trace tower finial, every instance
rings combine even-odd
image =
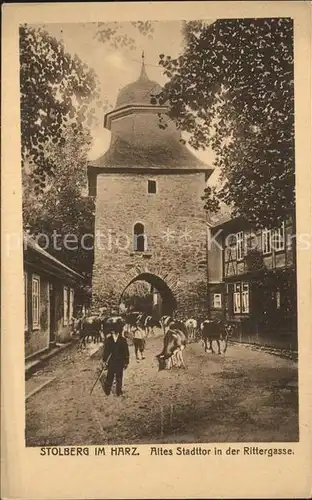
[[[141,57],[142,59],[142,65],[141,70],[140,79],[143,79],[148,80],[148,78],[145,67],[145,54],[143,49]]]

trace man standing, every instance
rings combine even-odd
[[[141,359],[145,359],[144,353],[145,347],[145,335],[143,330],[137,326],[136,327],[133,336],[133,343],[135,351],[136,360],[139,361],[139,352],[141,355]]]
[[[123,370],[126,369],[129,363],[129,348],[126,340],[119,331],[118,332],[114,332],[107,336],[104,345],[103,362],[106,363],[108,368],[107,375],[104,385],[104,391],[107,396],[110,394],[114,379],[116,376],[116,395],[118,396],[122,395],[122,388]]]

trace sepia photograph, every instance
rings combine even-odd
[[[299,441],[296,245],[307,244],[302,234],[296,239],[294,108],[294,23],[290,17],[234,18],[189,20],[19,24],[19,50],[24,288],[25,438],[26,447],[151,444],[152,455],[163,454],[156,444],[213,443],[271,443]]]
[[[310,6],[305,2],[130,2],[3,4],[2,12],[1,198],[2,202],[1,459],[1,498],[28,500],[163,498],[309,498],[311,494],[311,348],[311,227],[311,31]]]

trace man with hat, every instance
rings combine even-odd
[[[108,335],[107,336],[104,344],[103,361],[108,367],[106,379],[103,386],[105,394],[108,396],[111,392],[112,385],[115,377],[116,377],[116,395],[118,396],[122,395],[123,370],[126,369],[129,363],[129,348],[126,340],[122,335],[122,326],[121,328],[117,328]]]

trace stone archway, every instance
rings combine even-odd
[[[130,285],[138,281],[144,281],[151,285],[158,291],[161,296],[162,300],[162,314],[172,315],[177,307],[177,302],[175,297],[172,291],[166,282],[160,277],[150,272],[142,272],[136,275],[133,279],[132,278],[123,290],[119,298],[119,303],[121,302],[124,294]]]
[[[117,310],[120,304],[120,300],[124,291],[130,284],[140,280],[145,280],[154,286],[164,298],[166,314],[171,314],[176,310],[181,311],[185,315],[198,315],[200,311],[205,311],[207,300],[206,301],[207,294],[205,276],[203,271],[196,271],[192,274],[190,273],[186,274],[180,270],[171,266],[166,263],[155,262],[151,259],[146,263],[144,257],[135,255],[135,263],[129,263],[122,261],[120,266],[110,266],[105,269],[101,266],[94,268],[93,283],[93,303],[95,308],[104,306],[109,309]]]

